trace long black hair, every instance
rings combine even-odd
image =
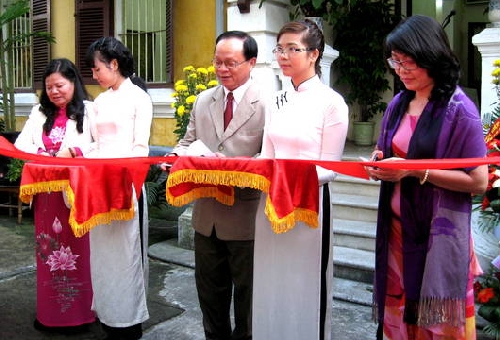
[[[418,66],[427,70],[429,75],[434,81],[434,86],[432,90],[430,99],[435,100],[448,100],[456,89],[460,75],[460,65],[458,59],[451,49],[447,35],[440,24],[433,18],[421,15],[415,15],[410,17],[403,19],[393,31],[386,37],[384,47],[386,58],[391,57],[391,52],[399,52],[409,56],[414,59]]]
[[[117,62],[119,71],[122,76],[126,78],[130,78],[133,83],[138,86],[146,92],[147,92],[147,86],[143,79],[135,75],[135,64],[133,56],[130,50],[120,41],[113,37],[103,37],[93,42],[88,48],[86,54],[86,62],[89,67],[94,68],[94,58],[97,58],[108,66],[114,58]]]
[[[61,58],[51,60],[44,71],[42,82],[43,85],[40,97],[40,110],[47,118],[43,126],[43,129],[48,136],[53,126],[59,108],[53,103],[49,99],[45,85],[46,78],[55,73],[59,73],[74,85],[74,93],[72,98],[66,107],[66,114],[68,118],[76,121],[76,125],[78,133],[83,133],[83,121],[85,113],[85,109],[84,100],[88,100],[89,96],[83,84],[82,78],[79,71],[71,61],[65,58]]]

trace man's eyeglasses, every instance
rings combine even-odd
[[[389,66],[393,69],[399,70],[401,67],[406,70],[409,71],[417,69],[418,67],[417,63],[413,60],[398,61],[390,58],[388,58],[387,61]]]
[[[299,54],[301,52],[308,51],[312,51],[316,48],[306,48],[288,47],[284,48],[280,47],[276,47],[271,51],[276,55],[274,56],[278,57],[284,54],[288,56],[291,56]]]
[[[234,69],[246,62],[250,61],[249,60],[241,61],[243,62],[229,61],[222,61],[215,59],[213,59],[212,62],[213,66],[218,69],[224,66],[228,69]]]

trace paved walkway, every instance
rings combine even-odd
[[[150,282],[148,294],[148,305],[151,318],[143,324],[144,332],[143,340],[163,339],[182,340],[204,340],[194,281],[193,263],[194,259],[193,252],[176,247],[174,228],[163,227],[163,223],[153,223],[150,229],[150,236],[156,242],[149,247],[150,259]],[[0,339],[20,339],[24,340],[47,339],[61,340],[66,339],[86,339],[93,340],[102,339],[104,335],[98,324],[93,324],[84,332],[70,335],[50,334],[38,331],[33,328],[36,307],[34,253],[32,217],[24,217],[22,225],[17,225],[14,218],[0,215]],[[333,315],[332,340],[356,340],[375,339],[376,326],[371,320],[371,310],[369,306],[333,299]],[[339,281],[334,278],[335,289],[363,289],[363,287],[339,287]],[[477,339],[489,339],[480,335]]]
[[[32,217],[24,217],[22,225],[17,225],[14,218],[0,215],[0,339],[21,339],[25,340],[38,339],[100,339],[104,336],[97,323],[82,333],[70,335],[50,334],[37,331],[33,327],[36,304],[36,281],[34,261]],[[193,253],[179,248],[170,240],[154,244],[150,248],[151,258],[150,283],[148,301],[151,317],[144,325],[144,339],[158,339],[193,340],[204,339],[194,281],[193,260]],[[375,326],[370,320],[370,307],[333,300],[334,310],[333,339],[343,340],[362,339],[374,339]],[[165,239],[172,237],[172,230],[167,228],[151,230],[157,240],[163,232]]]

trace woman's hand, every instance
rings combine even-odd
[[[369,160],[363,157],[361,157],[359,158],[363,161],[377,161],[383,159],[383,152],[379,150],[375,149],[371,154]],[[365,169],[369,177],[374,180],[377,181],[380,179],[376,177],[372,174],[372,170],[377,168],[376,167],[366,166]]]
[[[412,174],[412,172],[408,170],[400,169],[394,169],[384,168],[383,163],[403,160],[405,159],[398,157],[392,157],[378,161],[381,165],[377,167],[368,167],[368,172],[371,178],[375,180],[380,180],[392,182],[398,182],[403,178]]]
[[[62,149],[58,151],[58,152],[54,154],[55,157],[70,158],[72,158],[72,154],[70,152],[69,148],[65,148],[67,149]]]

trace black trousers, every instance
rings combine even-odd
[[[206,339],[213,340],[222,340],[251,339],[252,315],[253,258],[254,241],[227,241],[218,239],[214,230],[209,238],[195,232],[194,242],[195,250],[195,274],[196,284],[200,306],[203,316],[203,323]],[[230,314],[230,307],[234,288],[234,313],[235,325],[234,330],[231,329]]]

